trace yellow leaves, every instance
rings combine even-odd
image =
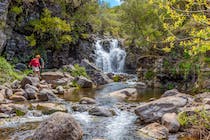
[[[170,36],[166,38],[165,42],[171,42],[175,41],[176,37],[174,36]]]
[[[171,52],[171,48],[169,47],[164,47],[162,50],[167,53]]]

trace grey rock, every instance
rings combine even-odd
[[[76,81],[76,83],[80,86],[78,87],[85,88],[92,88],[93,86],[93,82],[85,77],[81,76],[77,77],[73,80],[75,81]]]
[[[39,78],[35,77],[31,77],[28,76],[24,77],[20,84],[21,86],[21,88],[25,88],[25,85],[28,84],[35,86],[37,86],[38,85],[40,81],[39,82]]]
[[[180,92],[176,89],[171,89],[173,90],[168,90],[164,92],[164,93],[161,97],[173,96],[179,94]]]
[[[56,89],[58,94],[59,94],[63,95],[65,91],[63,87],[62,86],[58,86]]]
[[[151,124],[150,124],[144,127],[138,131],[138,133],[141,137],[142,134],[144,134],[156,140],[158,140],[167,139],[169,134],[169,132],[167,128],[157,123],[153,123]]]
[[[58,99],[57,98],[57,97],[53,92],[51,89],[43,89],[40,91],[41,92],[37,94],[37,98],[41,101],[45,101]]]
[[[161,120],[162,120],[162,125],[163,125],[170,131],[168,132],[174,133],[178,132],[180,128],[180,124],[178,120],[177,114],[175,113],[167,113],[165,114],[164,114]]]
[[[178,96],[178,95],[176,96],[172,96],[164,97],[154,101],[149,102],[145,104],[139,106],[135,111],[135,113],[139,116],[141,120],[147,123],[156,121],[161,119],[164,114],[166,113],[170,113],[177,112],[179,108],[183,107],[188,104],[189,100],[186,96],[182,95]]]
[[[42,122],[36,130],[32,138],[32,140],[81,140],[83,135],[83,132],[80,126],[74,119],[70,114],[58,112],[53,114],[49,117],[49,118]]]
[[[90,75],[88,76],[92,78],[90,79],[95,83],[93,84],[99,85],[103,85],[108,83],[113,82],[112,80],[99,69],[95,66],[96,65],[90,62],[86,59],[83,59],[81,62],[81,66],[85,67],[88,75]]]
[[[115,113],[115,112],[105,108],[99,107],[94,107],[89,110],[89,114],[92,115],[106,117],[110,117],[116,114]]]

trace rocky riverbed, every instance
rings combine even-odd
[[[42,74],[43,80],[41,81],[34,77],[27,76],[21,81],[15,81],[12,83],[1,86],[0,95],[0,100],[1,104],[0,109],[0,139],[16,139],[20,140],[33,139],[68,139],[77,140],[81,139],[88,140],[96,139],[117,140],[165,139],[177,139],[182,135],[186,136],[189,129],[181,125],[177,115],[181,112],[185,112],[189,115],[195,113],[199,110],[206,110],[209,114],[210,108],[210,103],[209,105],[210,95],[208,92],[194,96],[182,93],[175,89],[164,92],[161,90],[148,90],[143,83],[133,82],[125,82],[111,83],[104,86],[95,87],[92,81],[83,77],[78,77],[74,78],[66,73],[58,72],[46,72]],[[78,89],[71,87],[72,80],[77,80],[82,88]]]

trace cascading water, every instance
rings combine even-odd
[[[97,40],[96,45],[96,51],[95,49],[96,57],[96,66],[103,70],[105,72],[110,72],[119,73],[123,72],[124,68],[125,60],[126,56],[126,52],[120,48],[118,44],[118,40],[114,39],[112,39],[108,42],[110,43],[110,48],[109,46],[106,50],[102,44],[103,42],[103,40]]]

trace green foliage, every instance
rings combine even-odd
[[[16,79],[20,79],[18,80],[22,79],[23,75],[22,75],[19,73],[15,72],[13,66],[6,61],[3,57],[0,57],[0,81],[1,85],[2,83],[14,81]]]
[[[30,46],[34,47],[32,46],[36,46],[36,40],[34,34],[30,35],[32,36],[26,36],[26,40],[29,41],[30,45]]]
[[[24,116],[25,114],[26,113],[20,110],[16,109],[15,112],[17,116]]]
[[[148,80],[152,80],[154,78],[155,74],[152,70],[148,70],[145,74],[144,77]]]
[[[14,5],[11,9],[11,12],[15,13],[17,15],[21,14],[23,11],[22,7],[20,6],[21,7],[15,6]]]
[[[192,113],[182,112],[178,114],[178,120],[181,125],[185,127],[197,126],[201,126],[205,128],[210,129],[210,116],[209,112],[203,109],[201,110],[197,110],[193,112],[195,113]]]
[[[77,64],[75,64],[73,69],[70,71],[72,72],[70,72],[73,77],[82,76],[89,78],[86,72],[86,69],[83,67],[81,67]]]
[[[167,85],[167,89],[170,90],[174,88],[175,87],[174,84],[170,83]]]
[[[49,47],[57,49],[61,47],[63,46],[61,45],[67,44],[72,42],[72,37],[73,36],[69,35],[72,30],[72,23],[67,23],[67,21],[62,19],[58,17],[52,17],[51,15],[51,11],[45,8],[40,19],[37,19],[30,22],[30,23],[33,27],[33,30],[34,34],[30,34],[32,35],[25,38],[30,42],[31,47],[32,46],[34,46],[37,44],[37,40],[39,40],[39,46],[42,46]],[[35,34],[37,35],[34,35]]]

